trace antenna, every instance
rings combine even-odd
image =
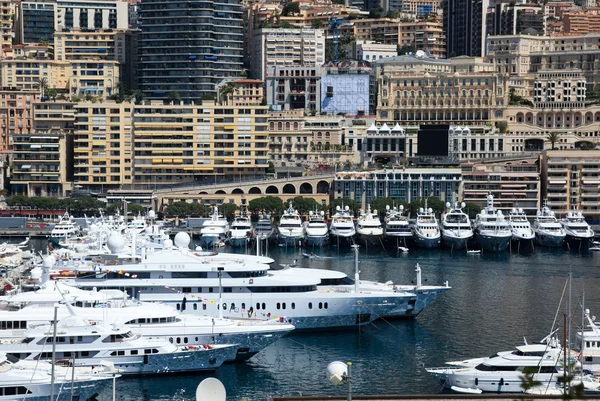
[[[206,378],[199,384],[196,390],[196,401],[226,401],[226,390],[222,382],[215,378]]]

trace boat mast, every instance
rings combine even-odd
[[[359,280],[360,282],[359,273],[360,275],[359,268],[359,245],[352,245],[352,248],[354,248],[355,254],[355,278],[354,276],[355,282],[355,286],[354,290],[356,294],[359,292]]]
[[[50,401],[54,401],[54,396],[55,374],[56,352],[56,345],[57,323],[57,316],[58,306],[54,305],[54,309],[53,332],[52,351],[51,379],[51,388]]]

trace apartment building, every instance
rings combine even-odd
[[[368,63],[360,61],[344,61],[346,62],[330,63],[323,67],[324,74],[320,81],[321,88],[320,111],[323,113],[339,115],[364,115],[369,114],[371,85],[370,78],[371,68]]]
[[[353,160],[354,155],[352,149],[344,144],[343,135],[344,118],[340,116],[330,115],[326,116],[323,115],[306,117],[304,124],[304,131],[308,133],[310,144],[309,154],[307,159],[308,163],[313,165],[324,164],[328,165],[343,164],[349,161]]]
[[[154,101],[149,104],[136,105],[133,123],[135,129],[134,184],[143,184],[149,187],[171,185],[187,182],[217,183],[226,176],[243,178],[251,176],[264,174],[268,165],[269,134],[268,129],[268,108],[264,106],[246,106],[242,107],[219,105],[212,101],[204,101],[200,104],[164,104],[160,101]]]
[[[474,203],[485,208],[487,195],[491,193],[494,197],[494,206],[502,211],[506,216],[512,208],[522,209],[527,215],[534,216],[539,208],[540,204],[540,194],[541,186],[539,169],[537,163],[537,156],[526,158],[507,157],[499,159],[461,163],[462,183],[460,194],[461,202]]]
[[[420,55],[421,56],[401,56],[376,61],[373,66],[377,87],[376,101],[377,120],[392,126],[398,123],[402,126],[434,123],[471,126],[484,125],[503,117],[503,111],[508,102],[508,82],[502,75],[495,72],[493,65],[484,61],[480,58],[458,57],[451,59],[434,59]]]
[[[289,111],[276,111],[269,113],[269,140],[270,160],[276,165],[294,165],[300,163],[304,164],[308,162],[312,141],[312,134],[304,130],[305,115],[304,110],[291,110]]]
[[[571,10],[564,13],[563,17],[564,33],[570,35],[582,35],[600,32],[600,8],[588,8],[584,10]]]
[[[505,3],[496,3],[489,7],[487,15],[487,35],[513,35],[523,33],[534,35],[544,35],[546,32],[546,15],[544,11],[544,7],[540,5],[525,4]]]
[[[238,106],[261,105],[265,99],[263,81],[248,79],[240,79],[224,82],[219,87],[219,94],[225,105]]]
[[[567,212],[573,208],[580,210],[587,219],[594,225],[600,224],[600,150],[546,150],[540,156],[540,163],[542,178],[542,197],[547,200],[548,206],[559,216],[565,216]]]
[[[15,135],[31,133],[33,130],[33,103],[39,99],[39,92],[34,90],[23,90],[16,88],[4,87],[0,89],[0,119],[1,123],[0,152],[11,152],[13,147],[13,139]]]
[[[378,43],[371,40],[357,40],[352,43],[352,55],[355,60],[361,60],[369,62],[389,57],[393,57],[398,55],[397,44],[388,44]]]
[[[487,60],[494,65],[497,71],[501,73],[519,76],[524,76],[546,70],[555,70],[576,69],[581,70],[587,82],[588,90],[600,88],[600,69],[598,65],[600,61],[600,32],[585,35],[549,36],[516,35],[496,36],[490,36],[487,40]]]
[[[65,60],[71,61],[78,60],[113,60],[125,64],[127,55],[126,44],[126,32],[118,30],[94,31],[75,29],[67,31],[59,31],[54,34],[54,60],[60,61]]]
[[[1,43],[3,55],[10,51],[12,47],[15,34],[14,33],[14,24],[13,17],[15,10],[15,2],[9,0],[0,1],[0,21]]]
[[[321,80],[323,73],[322,65],[307,66],[300,65],[294,66],[272,66],[268,67],[265,80],[267,105],[277,111],[282,111],[299,109],[316,112],[320,110],[321,90]]]
[[[17,59],[4,59],[0,60],[0,85],[3,87],[10,87],[19,88],[25,90],[39,90],[40,86],[40,81],[45,79],[46,84],[48,88],[67,89],[69,84],[69,78],[72,74],[71,64],[66,61],[56,61],[45,58],[31,59],[25,57]]]
[[[80,60],[74,60],[70,62],[72,69],[69,85],[70,95],[76,97],[85,97],[89,96],[100,97],[107,97],[117,92],[117,88],[120,81],[121,66],[119,62],[112,60],[103,60],[84,59]]]
[[[325,38],[324,31],[320,29],[305,28],[291,29],[283,29],[263,28],[254,32],[253,45],[253,52],[250,65],[251,69],[251,77],[265,81],[269,67],[288,67],[295,66],[302,67],[321,66],[325,61]]]

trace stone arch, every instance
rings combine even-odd
[[[285,184],[282,191],[283,194],[294,194],[296,193],[296,189],[294,185],[292,184]]]
[[[313,192],[313,187],[311,183],[306,182],[301,184],[299,192],[301,194],[312,194]]]
[[[519,123],[522,123],[524,119],[524,114],[520,112],[519,112],[516,117],[517,119],[515,120]]]
[[[236,188],[232,190],[231,194],[244,194],[244,191],[240,188]]]
[[[197,194],[202,195],[206,195],[209,193],[205,191],[202,191]]]
[[[260,188],[256,187],[251,187],[248,192],[248,194],[261,194],[261,192]]]
[[[276,186],[272,185],[271,185],[267,187],[265,193],[268,194],[278,194],[279,192],[278,188]]]
[[[317,184],[317,191],[315,191],[319,194],[328,194],[330,191],[330,183],[326,181],[319,181]]]
[[[218,190],[214,193],[217,194],[225,194],[227,193],[223,190]]]

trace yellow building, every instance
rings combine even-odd
[[[9,0],[0,1],[0,12],[1,34],[2,36],[1,41],[3,54],[10,51],[12,47],[14,36],[15,36],[14,31],[13,16],[15,12],[15,2]]]
[[[57,61],[44,58],[36,59],[20,58],[18,59],[6,59],[0,60],[0,78],[1,86],[6,87],[12,87],[30,90],[35,89],[39,89],[39,83],[41,79],[45,79],[48,88],[68,89],[69,78],[72,74],[71,64],[66,61]]]
[[[268,166],[268,108],[264,106],[233,106],[219,105],[212,101],[204,101],[200,104],[164,104],[160,101],[153,101],[149,104],[136,105],[133,124],[135,135],[135,184],[144,184],[148,186],[162,186],[190,182],[218,183],[224,179],[238,178],[242,180],[254,176],[262,176]]]
[[[68,31],[58,31],[54,33],[54,59],[58,61],[65,60],[115,60],[123,64],[126,59],[126,32],[117,30],[96,30],[92,31],[70,30]]]
[[[72,75],[70,78],[70,92],[71,96],[83,97],[88,95],[102,97],[107,97],[117,92],[117,86],[120,80],[120,66],[119,62],[112,60],[86,59],[82,60],[75,60],[70,62],[72,69]]]
[[[112,188],[118,188],[122,184],[132,184],[133,151],[132,126],[134,107],[131,103],[117,103],[113,101],[106,101],[101,103],[83,102],[74,105],[75,115],[74,144],[73,148],[74,154],[73,161],[75,166],[74,173],[74,183],[95,190],[103,191]]]

